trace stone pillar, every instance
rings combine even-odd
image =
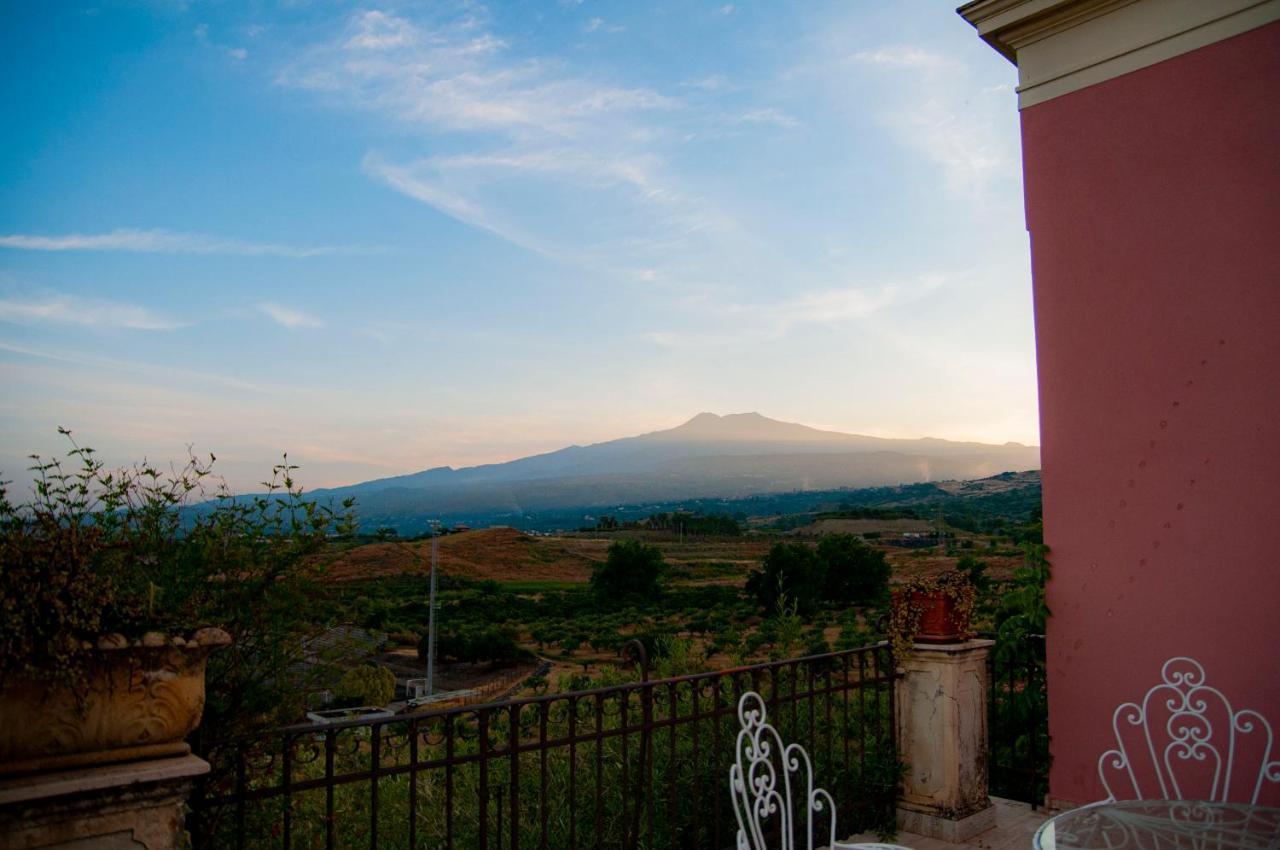
[[[995,813],[988,796],[988,729],[987,725],[988,657],[993,640],[972,640],[961,643],[934,645],[916,644],[906,657],[896,659],[903,676],[895,683],[899,756],[908,764],[898,808],[898,824],[902,830],[951,842],[961,842],[995,825]]]
[[[190,755],[46,773],[0,781],[0,850],[27,850],[37,848],[74,850],[175,850],[182,826],[185,802],[194,780],[210,771],[207,761]]]

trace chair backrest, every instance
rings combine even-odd
[[[1273,759],[1273,735],[1269,721],[1255,710],[1235,710],[1223,692],[1206,684],[1205,668],[1193,658],[1179,656],[1168,659],[1161,668],[1161,682],[1150,689],[1140,702],[1125,702],[1116,708],[1112,721],[1117,746],[1103,753],[1098,762],[1098,772],[1109,799],[1200,799],[1218,802],[1247,802],[1256,805],[1265,782],[1280,782],[1280,761]]]
[[[768,723],[764,700],[758,693],[747,691],[738,702],[738,716],[741,726],[735,745],[735,762],[730,768],[730,790],[738,825],[736,850],[769,850],[768,839],[776,834],[780,850],[794,850],[801,846],[811,850],[820,845],[830,846],[835,842],[836,826],[833,800],[825,790],[815,787],[811,761],[805,750],[798,744],[785,745],[774,727]],[[827,818],[829,826],[819,844],[815,844],[815,816]]]

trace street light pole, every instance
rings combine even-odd
[[[431,566],[429,600],[428,644],[427,661],[427,696],[434,695],[434,666],[436,647],[436,605],[438,554],[439,520],[431,520],[430,524],[432,528],[431,549]]]

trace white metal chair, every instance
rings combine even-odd
[[[1273,734],[1268,720],[1255,710],[1234,710],[1224,693],[1206,684],[1205,669],[1195,659],[1181,656],[1168,659],[1161,668],[1161,682],[1150,689],[1140,702],[1126,702],[1117,707],[1111,719],[1118,746],[1103,753],[1098,762],[1098,773],[1108,796],[1103,802],[1133,799],[1200,799],[1212,802],[1257,804],[1265,782],[1280,782],[1280,761],[1273,759]]]
[[[824,845],[833,848],[869,848],[873,850],[908,850],[897,845],[885,844],[849,844],[836,841],[836,819],[833,799],[828,792],[815,786],[811,761],[805,750],[798,744],[784,745],[778,733],[766,720],[765,702],[757,692],[748,691],[741,696],[738,705],[738,717],[742,727],[736,739],[735,762],[730,769],[729,784],[738,826],[736,850],[769,850],[766,838],[776,823],[781,843],[780,850],[797,850],[796,819],[803,818],[804,849],[815,850],[815,816],[827,815],[830,822]],[[793,787],[803,795],[799,812],[794,805]]]

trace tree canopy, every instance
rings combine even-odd
[[[816,547],[800,542],[780,542],[774,545],[763,561],[762,568],[749,575],[746,588],[768,614],[776,612],[783,598],[795,605],[797,613],[810,614],[823,605],[843,605],[872,603],[883,597],[887,590],[890,569],[883,552],[869,546],[855,535],[837,534],[824,537]]]
[[[593,589],[598,597],[605,600],[618,601],[630,599],[653,599],[661,594],[667,566],[661,552],[657,547],[635,540],[623,540],[612,543],[608,551],[606,561],[595,569],[590,581]]]

